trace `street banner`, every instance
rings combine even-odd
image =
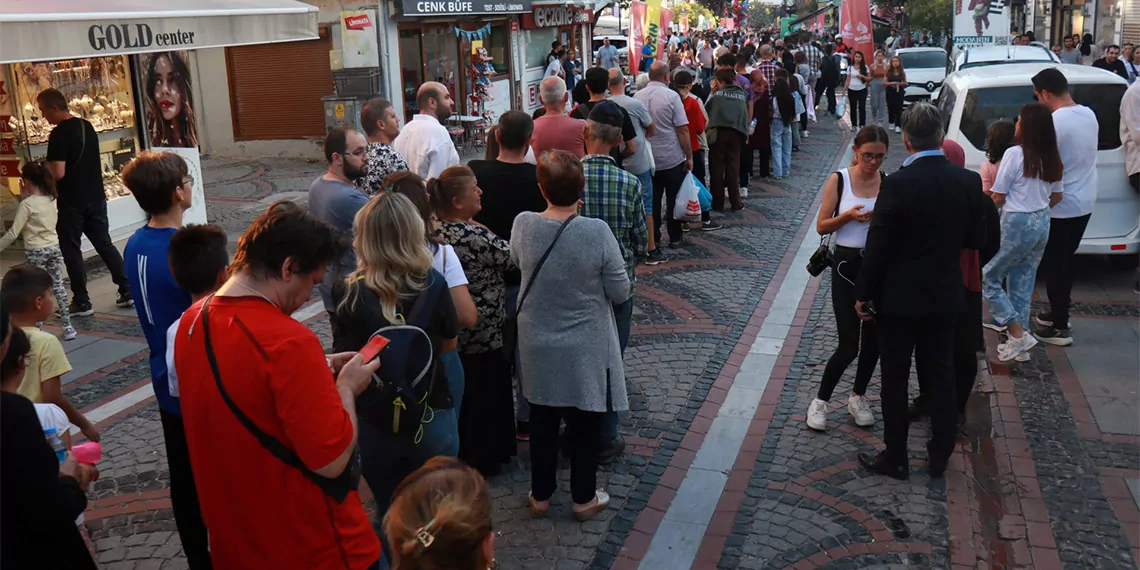
[[[668,51],[664,37],[664,30],[669,29],[671,25],[674,13],[671,9],[665,8],[661,8],[660,17],[660,33],[657,44],[657,52],[661,61],[668,61],[667,55]]]
[[[1008,3],[1004,0],[967,0],[955,0],[955,9],[953,21],[953,42],[956,49],[963,49],[967,47],[993,45],[1005,46],[1009,44],[1010,17]]]
[[[720,21],[725,31],[733,31],[735,28],[735,20],[730,17],[722,18]]]
[[[645,59],[653,60],[660,59],[659,39],[665,34],[661,28],[662,6],[662,0],[647,0],[647,5],[643,40],[642,55]]]
[[[635,1],[631,3],[630,9],[629,48],[628,52],[629,68],[630,73],[636,75],[640,69],[639,65],[642,55],[644,40],[647,6],[645,2]]]
[[[679,32],[683,34],[687,33],[689,27],[688,16],[687,14],[681,16],[679,26]]]
[[[867,61],[871,60],[873,56],[873,35],[871,27],[871,20],[870,9],[868,0],[843,0],[840,11],[840,33],[846,45],[850,46],[855,50],[862,52]]]

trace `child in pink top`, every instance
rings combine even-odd
[[[1015,124],[1007,120],[1000,120],[993,123],[989,128],[986,149],[986,160],[979,166],[979,173],[981,177],[983,191],[989,195],[994,184],[1001,160],[1006,150],[1014,144]]]

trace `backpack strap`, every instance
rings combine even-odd
[[[434,309],[434,302],[428,307],[429,296],[433,302],[438,292],[438,287],[441,281],[435,277],[435,271],[429,273],[429,282],[427,287],[416,299],[404,323],[414,325],[426,331],[426,322],[420,323],[421,316],[430,315],[431,311],[430,309]]]

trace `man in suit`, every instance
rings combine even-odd
[[[928,446],[928,468],[932,477],[941,477],[954,447],[957,414],[952,352],[956,317],[966,309],[960,259],[962,249],[981,249],[986,241],[980,175],[951,164],[942,150],[943,128],[938,109],[927,103],[915,103],[902,116],[903,140],[910,155],[901,170],[885,178],[873,215],[856,290],[856,310],[864,320],[877,319],[880,329],[880,361],[886,450],[876,456],[861,453],[858,460],[871,471],[905,481],[909,474],[907,447],[908,426],[907,393],[912,351],[924,395],[929,395],[933,435]]]

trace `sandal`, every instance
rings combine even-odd
[[[529,509],[533,517],[541,517],[545,516],[550,507],[550,500],[542,501],[538,501],[534,498],[532,493],[528,493]]]
[[[595,492],[595,504],[591,505],[584,509],[578,510],[576,505],[572,507],[572,511],[574,518],[581,522],[587,521],[599,513],[607,508],[610,501],[610,497],[604,490],[600,489]]]

